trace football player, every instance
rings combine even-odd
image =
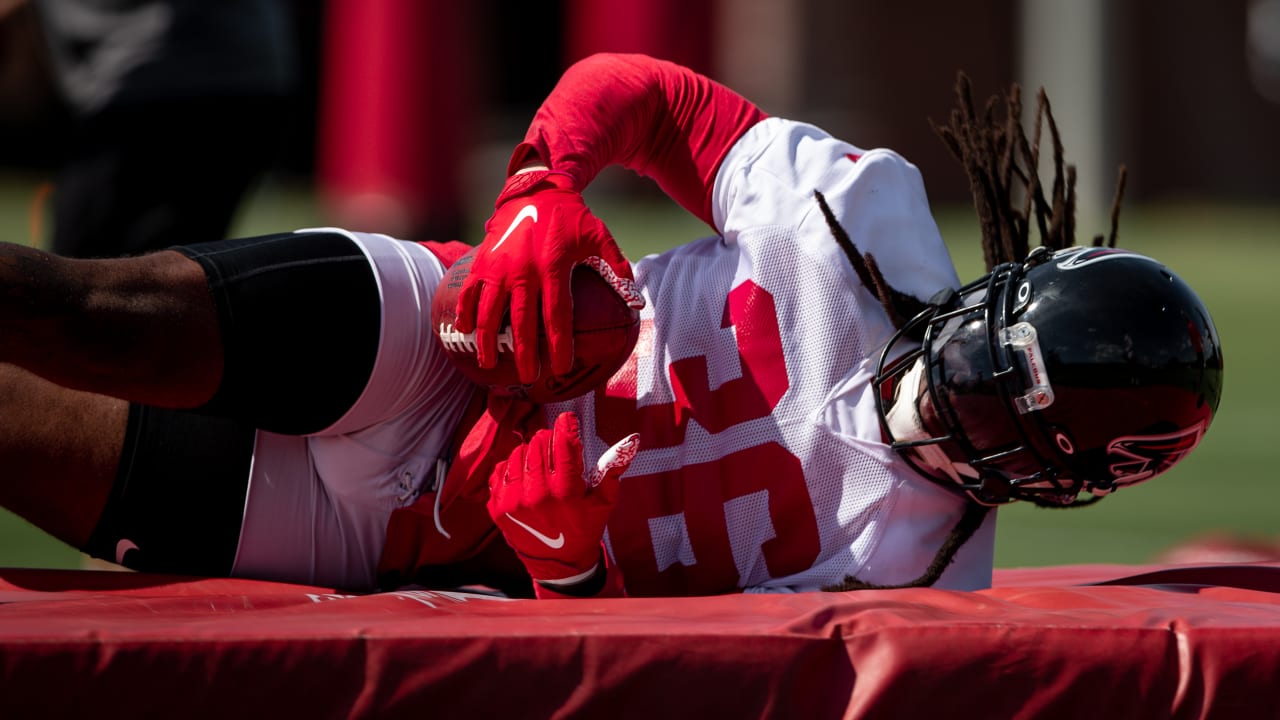
[[[1105,247],[1074,248],[1074,174],[1064,168],[1046,101],[1040,100],[1034,142],[1022,134],[1016,91],[1001,122],[975,112],[962,80],[957,112],[939,132],[970,173],[992,273],[961,286],[931,215],[918,169],[891,150],[854,147],[808,124],[772,117],[721,85],[680,66],[638,55],[600,55],[573,66],[543,105],[511,160],[510,172],[459,304],[459,331],[473,331],[482,364],[495,363],[500,320],[509,312],[517,362],[532,377],[540,315],[557,372],[573,362],[563,311],[570,269],[580,263],[609,266],[621,296],[643,307],[641,338],[626,365],[604,386],[582,397],[539,407],[462,382],[426,327],[433,289],[461,248],[332,229],[193,246],[122,261],[71,261],[11,245],[0,251],[0,361],[2,503],[74,546],[139,569],[275,579],[354,588],[487,584],[517,595],[673,595],[927,585],[972,590],[990,584],[995,506],[1017,499],[1066,507],[1157,475],[1191,452],[1216,412],[1221,386],[1221,345],[1204,305],[1171,271],[1147,257],[1114,249],[1115,229]],[[579,195],[602,168],[616,162],[648,176],[715,234],[629,265]],[[1047,194],[1036,176],[1041,114],[1049,121],[1058,176]]]
[[[500,207],[539,207],[540,191],[584,188],[605,165],[620,164],[654,179],[675,201],[715,229],[715,235],[635,263],[635,279],[647,302],[641,339],[627,366],[596,392],[545,409],[553,428],[538,432],[490,476],[490,513],[541,588],[591,595],[606,585],[633,594],[678,595],[737,591],[932,585],[972,589],[990,584],[994,515],[989,508],[1018,499],[1069,507],[1154,476],[1185,457],[1204,435],[1220,397],[1222,360],[1218,335],[1201,301],[1171,271],[1147,257],[1115,249],[1116,211],[1105,247],[1073,247],[1074,171],[1066,165],[1046,97],[1039,97],[1034,143],[1023,134],[1016,88],[1001,119],[975,111],[965,78],[957,85],[958,109],[939,133],[970,175],[992,274],[961,287],[930,213],[920,173],[893,150],[854,147],[806,124],[771,117],[723,86],[676,66],[633,55],[592,58],[571,69],[540,109],[509,165],[521,197]],[[492,344],[503,305],[484,283],[510,284],[493,266],[556,246],[556,228],[516,225],[502,248],[486,238],[458,309],[463,319],[474,301],[477,337]],[[582,454],[594,459],[635,433],[639,449],[618,487],[584,484]],[[1056,177],[1047,192],[1037,178],[1040,128],[1049,122]],[[511,317],[518,317],[521,298],[512,292]]]

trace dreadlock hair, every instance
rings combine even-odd
[[[1047,95],[1042,87],[1038,93],[1033,139],[1029,141],[1021,123],[1022,106],[1020,85],[1014,83],[1003,100],[1003,118],[996,118],[1000,98],[990,97],[981,116],[976,112],[969,77],[960,71],[955,88],[957,103],[946,126],[930,120],[931,126],[965,170],[980,223],[985,263],[988,271],[1000,263],[1025,260],[1030,250],[1030,231],[1033,225],[1038,229],[1040,245],[1055,250],[1075,245],[1076,167],[1065,163],[1061,138]],[[892,288],[885,280],[872,254],[861,254],[838,221],[821,193],[813,193],[833,236],[850,261],[863,284],[873,292],[897,327],[925,308],[926,303]],[[1110,214],[1110,235],[1095,235],[1093,245],[1115,247],[1118,231],[1118,221],[1128,170],[1121,164]],[[1042,130],[1047,121],[1052,143],[1053,181],[1047,197],[1039,173]]]
[[[881,585],[863,581],[852,575],[846,576],[842,582],[822,587],[822,591],[833,592],[872,589],[898,589],[910,587],[928,587],[934,585],[945,570],[951,563],[959,550],[981,526],[991,508],[970,501],[966,506],[963,514],[938,551],[928,567],[921,576],[907,583],[899,585]]]
[[[1020,88],[1015,82],[1003,99],[992,96],[979,116],[973,101],[971,84],[966,74],[958,73],[955,89],[957,104],[945,126],[930,120],[931,126],[966,172],[980,225],[985,264],[989,271],[1001,263],[1022,261],[1029,256],[1031,227],[1038,231],[1039,245],[1054,251],[1075,245],[1076,167],[1064,162],[1062,140],[1045,90],[1038,91],[1033,139],[1029,140],[1021,124],[1022,105]],[[928,304],[889,286],[872,255],[860,252],[836,219],[821,192],[814,194],[832,235],[848,257],[863,285],[874,293],[896,328],[926,309]],[[933,586],[954,559],[956,553],[981,525],[990,508],[971,501],[923,575],[903,585],[875,585],[852,576],[822,589],[834,592],[854,590]],[[1093,245],[1115,247],[1119,214],[1127,176],[1126,167],[1120,166],[1110,214],[1110,236],[1095,235]],[[1047,195],[1039,174],[1042,131],[1046,122],[1051,135],[1053,169],[1051,186]],[[1078,507],[1098,501],[1098,496],[1065,505],[1035,502],[1042,507]],[[997,117],[999,105],[1003,105],[1003,117]]]
[[[1003,101],[1003,118],[996,118],[999,98],[990,97],[980,117],[975,109],[969,78],[962,71],[957,77],[955,91],[957,102],[947,125],[930,124],[965,170],[981,228],[984,257],[988,271],[1000,263],[1025,260],[1030,250],[1030,231],[1034,223],[1042,246],[1055,250],[1075,245],[1076,167],[1064,162],[1061,138],[1045,89],[1038,90],[1033,140],[1029,141],[1021,123],[1022,104],[1020,87],[1014,83]],[[1127,176],[1127,169],[1121,165],[1110,214],[1110,236],[1095,235],[1093,245],[1115,247],[1119,214]],[[1047,196],[1039,172],[1042,131],[1046,122],[1050,131],[1053,164],[1052,183]]]
[[[838,221],[822,193],[815,190],[814,195],[830,231],[852,265],[861,283],[875,295],[887,313],[894,327],[900,327],[924,309],[927,305],[910,294],[899,292],[888,284],[879,268],[874,256],[860,252]]]

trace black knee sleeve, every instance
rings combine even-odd
[[[83,550],[88,554],[141,571],[222,577],[230,573],[236,555],[255,438],[254,428],[236,421],[193,413],[132,405],[117,476],[100,519]]]
[[[174,248],[204,267],[217,310],[224,354],[224,373],[218,392],[200,412],[234,418],[262,429],[285,434],[304,434],[324,429],[338,420],[359,398],[372,372],[380,338],[381,299],[373,269],[357,244],[342,233],[323,231],[281,234]]]

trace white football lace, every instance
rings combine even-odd
[[[452,323],[441,323],[438,328],[437,333],[442,343],[447,350],[453,352],[465,352],[474,353],[476,349],[475,332],[463,333],[455,330]],[[497,349],[499,353],[506,352],[514,352],[514,342],[510,326],[508,324],[497,336]]]

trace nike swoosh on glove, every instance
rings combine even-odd
[[[500,462],[489,477],[488,513],[536,582],[569,585],[592,576],[601,557],[601,545],[606,524],[617,500],[621,477],[639,449],[639,435],[631,434],[606,451],[590,474],[586,473],[578,419],[573,412],[560,413],[551,429],[538,430],[528,441],[514,449],[507,460]]]
[[[632,309],[642,309],[646,303],[636,288],[632,269],[606,226],[590,212],[568,175],[543,169],[523,172],[509,178],[495,205],[496,211],[486,223],[486,233],[457,301],[455,326],[461,332],[475,332],[478,365],[489,369],[497,363],[497,341],[508,306],[517,372],[521,382],[533,382],[539,374],[538,319],[542,319],[554,375],[567,375],[573,368],[573,310],[571,290],[572,270],[583,263],[595,268]]]

